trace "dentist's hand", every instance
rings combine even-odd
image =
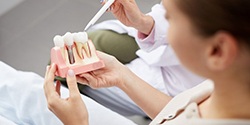
[[[47,67],[47,70],[45,75],[44,90],[48,104],[48,108],[66,125],[88,125],[88,113],[84,103],[80,95],[80,93],[77,86],[75,74],[74,74],[73,70],[69,70],[68,73],[67,78],[67,82],[69,90],[69,97],[63,100],[60,96],[60,82],[58,81],[55,87],[54,82],[54,76],[56,69],[55,63],[54,65],[53,63],[51,67]]]
[[[92,88],[100,88],[107,87],[118,86],[118,87],[124,84],[125,80],[127,80],[127,74],[130,73],[128,68],[119,62],[116,58],[112,56],[99,51],[97,51],[97,54],[100,59],[104,61],[105,65],[105,67],[97,70],[82,74],[77,77],[77,81],[82,84],[86,84],[90,86]]]
[[[154,21],[152,17],[144,14],[141,12],[136,3],[135,0],[116,0],[113,4],[111,8],[112,8],[111,10],[114,16],[124,24],[124,25],[136,28],[139,31],[147,35],[150,33],[154,25]]]

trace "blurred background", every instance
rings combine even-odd
[[[70,32],[77,32],[82,31],[88,22],[95,14],[101,7],[99,0],[0,0],[0,60],[8,64],[18,70],[34,72],[44,77],[45,68],[47,64],[50,57],[50,50],[53,46],[53,37],[58,34],[62,35],[69,31]],[[140,9],[145,13],[149,12],[151,8],[155,3],[159,3],[160,0],[136,0]],[[111,13],[105,13],[98,21],[97,23],[106,20],[115,19]],[[131,117],[132,120],[134,120],[140,124],[146,124],[143,119],[142,121],[135,117]]]

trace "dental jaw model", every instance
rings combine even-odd
[[[86,32],[72,33],[67,32],[64,36],[62,36],[56,35],[53,40],[54,40],[55,48],[54,46],[51,50],[51,63],[55,63],[57,66],[57,70],[55,75],[65,78],[67,75],[67,71],[70,69],[74,70],[74,71],[76,75],[95,70],[105,67],[103,61],[98,58],[96,52],[96,50],[92,42],[89,40]]]

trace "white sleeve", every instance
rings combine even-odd
[[[135,37],[137,42],[141,49],[137,51],[137,55],[145,61],[148,65],[155,66],[159,66],[163,67],[167,66],[180,65],[180,63],[174,52],[172,48],[168,43],[167,38],[167,31],[169,26],[168,22],[165,18],[165,13],[166,13],[165,9],[162,4],[157,4],[152,7],[152,10],[148,15],[152,16],[154,20],[154,27],[151,32],[146,38],[142,39],[139,38],[139,33],[138,31],[136,37]]]
[[[168,26],[169,28],[168,22],[165,18],[165,9],[162,4],[157,4],[152,7],[152,11],[146,15],[151,15],[154,20],[154,27],[148,37],[144,39],[139,39],[141,38],[136,37],[136,41],[137,41],[141,49],[145,50],[146,51],[150,51],[162,45],[168,45],[167,39],[166,38],[167,32]],[[138,37],[138,34],[137,35]]]

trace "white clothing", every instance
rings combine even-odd
[[[107,29],[115,31],[119,33],[127,33],[131,36],[135,37],[136,40],[141,49],[139,49],[136,53],[139,57],[132,61],[128,64],[125,65],[137,75],[152,86],[168,95],[173,96],[202,82],[204,78],[199,77],[190,72],[180,65],[179,61],[167,41],[166,38],[168,23],[164,16],[165,14],[165,10],[162,4],[157,4],[152,7],[152,11],[148,15],[152,16],[155,22],[154,28],[148,37],[143,39],[138,38],[138,33],[136,29],[129,27],[127,27],[118,21],[114,20],[106,21],[96,25],[89,30]],[[105,106],[124,115],[135,115],[133,114],[145,115],[130,99],[127,95],[117,88],[111,87],[106,90],[102,89],[98,90],[86,90],[86,94],[93,98],[100,103]]]
[[[1,116],[0,117],[0,123],[4,125],[17,125],[15,123]]]
[[[201,102],[207,99],[211,94],[213,90],[213,82],[209,80],[207,80],[193,88],[182,93],[173,98],[163,109],[150,124],[151,125],[250,125],[250,120],[234,119],[202,119],[200,116],[198,105]]]
[[[47,108],[47,103],[44,92],[43,87],[44,79],[35,73],[18,71],[12,68],[6,64],[0,61],[0,120],[0,124],[9,125],[17,124],[20,125],[62,125],[61,121]],[[102,106],[91,99],[87,97],[82,95],[82,98],[86,105],[89,115],[89,121],[90,125],[134,125],[135,123],[116,113]],[[68,97],[68,89],[62,86],[61,93],[63,98]]]

